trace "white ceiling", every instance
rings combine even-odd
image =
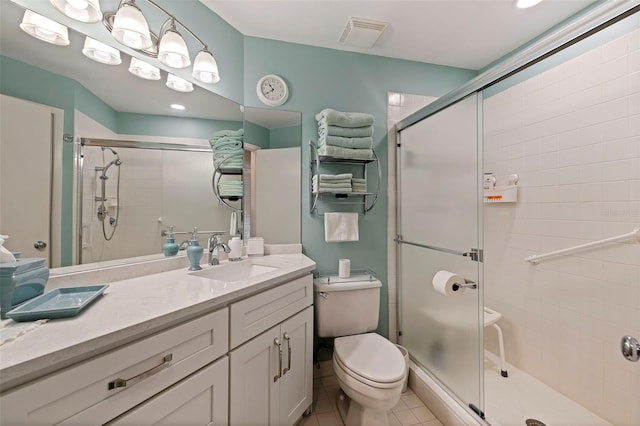
[[[393,0],[353,0],[349,1],[327,0],[199,0],[244,35],[322,47],[478,70],[534,38],[594,2],[593,0],[546,0],[531,9],[516,9],[511,0],[423,0],[415,1]],[[355,17],[386,22],[390,24],[375,46],[369,49],[351,48],[337,41],[350,17]]]

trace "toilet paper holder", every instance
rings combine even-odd
[[[457,291],[461,288],[466,288],[477,289],[478,286],[476,282],[469,280],[465,278],[465,284],[459,284],[455,283],[452,287],[453,291]]]

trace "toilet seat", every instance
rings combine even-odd
[[[334,359],[336,366],[344,371],[348,375],[362,383],[372,387],[383,389],[395,387],[404,380],[405,370],[405,362],[402,354],[395,345],[383,337],[375,333],[362,334],[336,338],[334,345]]]

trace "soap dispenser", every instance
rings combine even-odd
[[[173,232],[173,226],[169,226],[169,231],[167,235],[166,242],[163,246],[162,250],[165,257],[176,256],[179,250],[179,245],[175,241],[175,236]]]
[[[201,270],[200,264],[199,264],[203,254],[203,248],[199,244],[197,232],[197,228],[194,228],[191,239],[187,248],[187,256],[190,262],[190,266],[188,270],[193,271]]]

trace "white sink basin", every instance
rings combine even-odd
[[[262,265],[253,263],[254,262],[249,260],[235,263],[231,262],[219,265],[208,267],[200,271],[193,272],[190,274],[219,281],[230,282],[245,280],[279,269],[278,267]]]

